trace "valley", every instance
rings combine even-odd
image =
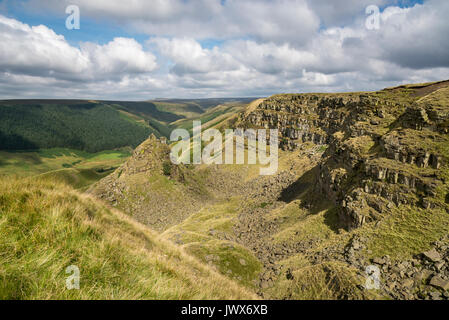
[[[191,130],[192,120],[201,119],[207,128],[242,110],[250,98],[203,99],[195,100],[182,99],[139,102],[64,100],[0,100],[0,176],[15,176],[22,177],[46,174],[58,178],[78,189],[84,189],[107,175],[123,163],[131,154],[133,149],[153,134],[159,137],[168,137],[173,129],[179,127]]]
[[[344,0],[172,0],[168,1],[0,0],[0,305],[12,308],[10,313],[49,311],[45,301],[87,300],[101,316],[140,311],[147,317],[170,319],[290,319],[323,310],[341,314],[363,315],[367,301],[380,312],[384,306],[404,308],[398,312],[435,311],[449,302],[449,44],[449,0],[388,0],[366,1]],[[86,308],[77,308],[73,314],[92,315]],[[124,309],[117,300],[134,305]],[[34,300],[32,308],[18,307]]]
[[[446,248],[449,220],[447,201],[448,188],[446,175],[447,165],[447,107],[441,107],[448,95],[447,82],[435,84],[401,87],[370,93],[281,95],[266,99],[249,111],[240,113],[233,123],[235,128],[279,128],[281,146],[278,175],[264,178],[258,175],[259,165],[177,166],[168,174],[161,166],[168,158],[169,148],[155,136],[136,149],[132,158],[114,173],[93,186],[88,192],[118,208],[139,221],[161,232],[162,238],[171,240],[205,263],[213,266],[223,274],[269,299],[400,299],[445,298],[447,294],[441,287],[431,285],[433,279],[448,279],[446,263],[437,266],[427,261],[424,253],[438,246]],[[377,266],[382,273],[382,286],[375,290],[365,290],[367,266]],[[446,250],[439,254],[441,262],[448,258]]]
[[[0,209],[7,214],[0,225],[14,236],[11,220],[18,209],[26,213],[21,223],[32,229],[38,216],[39,227],[49,223],[54,215],[60,222],[68,214],[76,214],[78,228],[105,242],[114,241],[112,257],[121,261],[113,266],[98,248],[88,252],[109,266],[119,297],[162,298],[225,298],[314,300],[393,299],[406,300],[429,299],[449,299],[449,175],[448,150],[449,81],[403,86],[372,92],[331,94],[289,94],[277,95],[245,105],[214,107],[200,115],[190,106],[181,112],[173,101],[164,101],[164,110],[186,116],[170,124],[189,130],[188,120],[201,118],[219,131],[226,128],[279,129],[279,170],[272,176],[260,176],[261,164],[247,165],[175,165],[169,161],[170,147],[163,135],[152,134],[135,149],[120,149],[91,154],[65,150],[15,154],[3,153],[1,165],[4,171]],[[129,266],[129,253],[143,255],[163,254],[165,266],[150,260],[168,273],[148,276],[141,265]],[[86,181],[60,178],[57,167],[65,165],[72,167],[59,169],[79,171],[103,167],[109,169]],[[206,285],[208,274],[213,275],[214,283],[201,297],[195,287],[190,291],[171,283],[181,275]],[[18,270],[20,251],[35,244],[24,243],[22,248],[11,248],[6,240],[3,244],[10,270]],[[69,250],[72,263],[85,264],[85,252]],[[371,275],[367,270],[379,270],[379,287],[366,286]],[[7,297],[14,295],[0,272],[0,293]],[[24,166],[33,178],[12,178],[11,173]],[[135,292],[121,292],[121,286],[127,282],[136,284]],[[66,297],[64,292],[49,288],[49,297]],[[105,229],[111,222],[120,234],[117,238]],[[145,291],[161,278],[161,291]],[[50,268],[62,268],[50,255],[47,260]],[[57,200],[33,209],[48,196]],[[140,232],[150,235],[152,245],[145,243]],[[68,202],[67,209],[58,209],[58,201]],[[99,270],[89,267],[92,277]],[[29,295],[37,294],[30,289],[23,289]],[[40,287],[41,283],[30,283],[29,287]],[[48,230],[49,240],[57,235]],[[17,275],[18,283],[27,283]],[[94,239],[88,245],[97,245]]]
[[[50,176],[61,180],[70,185],[76,189],[83,189],[114,171],[118,167],[131,155],[132,149],[128,147],[115,150],[92,153],[77,150],[60,148],[48,149],[44,149],[33,151],[18,151],[12,152],[0,151],[0,177],[6,178],[10,176],[19,177],[39,176],[43,177]]]

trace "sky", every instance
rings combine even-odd
[[[20,99],[43,98],[77,99],[144,100],[159,98],[262,97],[280,93],[370,91],[407,83],[416,83],[449,79],[449,0],[199,0],[0,0],[0,99]],[[79,10],[80,29],[67,29],[66,20],[73,22],[71,14],[65,11],[69,5],[75,5]]]

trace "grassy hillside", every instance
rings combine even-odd
[[[246,105],[242,104],[233,104],[227,105],[219,105],[215,107],[208,109],[207,111],[195,118],[178,120],[170,126],[176,128],[180,128],[185,129],[192,133],[193,124],[193,120],[197,120],[201,121],[203,131],[204,130],[216,126],[223,121],[240,112],[245,109]]]
[[[156,136],[169,136],[172,130],[178,127],[191,127],[192,120],[201,119],[204,123],[224,114],[237,111],[233,107],[242,105],[250,99],[238,99],[171,100],[150,101],[142,102],[108,101],[58,100],[10,100],[0,101],[0,150],[31,150],[55,148],[68,148],[91,152],[96,152],[128,146],[134,148],[144,141],[153,132]],[[218,106],[215,111],[210,110]]]
[[[145,141],[129,157],[107,152],[94,155],[61,152],[52,159],[53,151],[48,150],[38,156],[60,169],[40,176],[37,180],[3,180],[0,189],[0,234],[4,235],[0,244],[0,287],[5,296],[24,298],[42,297],[35,288],[40,288],[49,297],[80,298],[162,297],[166,298],[253,297],[249,291],[269,299],[406,299],[449,298],[448,290],[431,284],[433,277],[448,279],[449,218],[448,111],[449,86],[438,83],[387,89],[373,93],[282,95],[256,101],[245,110],[241,105],[221,105],[209,108],[199,116],[203,121],[203,128],[265,127],[264,121],[280,125],[281,129],[305,130],[301,140],[287,130],[280,130],[279,170],[275,176],[259,176],[260,165],[174,166],[169,161],[169,146],[154,137]],[[107,209],[91,198],[62,185],[61,181],[81,189],[96,179],[88,169],[104,166],[110,161],[120,163],[119,168],[90,187],[88,192],[120,210],[126,215]],[[87,274],[88,292],[68,293],[63,289],[63,270],[69,264],[81,264]],[[381,286],[376,290],[365,289],[366,267],[374,264],[381,269]],[[358,209],[350,217],[367,216],[360,225],[348,224],[347,208]],[[156,103],[157,108],[180,112],[180,101],[164,101],[165,106]],[[436,263],[429,263],[423,253],[437,249],[442,258]],[[169,125],[187,128],[192,119],[178,119]],[[35,268],[42,279],[53,281],[53,286],[33,279],[31,268]],[[12,168],[22,163],[0,158],[0,166]],[[388,169],[392,174],[388,179],[372,173],[374,169]],[[157,236],[136,223],[132,218],[160,232]],[[92,280],[99,269],[103,274],[95,288]],[[297,117],[310,125],[299,127]],[[154,123],[164,126],[165,121],[153,119]],[[341,194],[346,197],[344,203],[335,197]],[[2,274],[14,276],[2,281]],[[208,289],[200,293],[201,285]],[[329,134],[331,139],[320,138]],[[55,184],[47,180],[58,179]]]
[[[108,105],[96,103],[76,103],[66,104],[44,103],[26,104],[3,102],[0,106],[0,150],[24,150],[61,147],[69,148],[91,152],[95,152],[127,146],[135,147],[148,137],[150,133],[155,132],[147,124],[141,123]]]
[[[0,266],[0,299],[252,299],[256,297],[235,283],[194,259],[172,244],[159,239],[156,234],[117,211],[108,209],[96,200],[77,192],[63,184],[46,179],[1,179],[0,184]],[[76,265],[80,270],[80,290],[66,290],[66,267]]]
[[[205,128],[241,110],[246,99],[206,99],[204,100],[166,100],[139,102],[64,100],[12,100],[0,101],[0,176],[12,175],[22,177],[48,173],[52,177],[60,179],[77,189],[83,190],[93,183],[106,176],[123,163],[131,154],[131,149],[142,143],[151,134],[168,137],[173,129],[180,127],[191,129],[193,120],[198,119],[202,120]],[[226,102],[226,105],[215,105]]]
[[[77,189],[83,189],[109,174],[126,160],[131,154],[131,149],[123,149],[90,153],[69,149],[43,149],[36,151],[23,152],[23,151],[12,152],[0,151],[0,178],[11,176],[20,177],[36,176],[37,175],[50,176],[66,183]]]
[[[172,112],[163,110],[154,103],[149,101],[147,102],[136,102],[114,101],[103,101],[103,103],[108,104],[113,106],[119,110],[123,110],[131,114],[139,116],[145,119],[153,119],[161,122],[168,123],[175,121],[184,117]]]
[[[169,99],[157,100],[151,101],[158,105],[176,105],[179,107],[185,106],[189,106],[192,108],[197,107],[194,109],[200,109],[205,111],[216,106],[223,104],[247,104],[254,100],[254,98],[211,98],[207,99]]]

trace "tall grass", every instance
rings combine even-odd
[[[22,179],[8,178],[0,181],[0,299],[252,299],[256,296],[232,281],[209,268],[170,243],[160,239],[150,230],[117,211],[109,209],[94,199],[75,191],[66,185],[46,179]],[[69,275],[65,273],[66,267],[76,265],[80,270],[80,290],[70,290],[66,289],[66,280]]]

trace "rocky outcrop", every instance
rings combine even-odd
[[[389,256],[376,257],[367,261],[364,257],[366,253],[366,238],[358,236],[352,238],[345,250],[343,259],[352,266],[358,269],[362,275],[366,272],[366,268],[370,263],[372,267],[379,269],[378,279],[379,289],[384,295],[393,299],[410,300],[449,300],[449,237],[445,235],[442,239],[431,244],[431,249],[416,255],[411,259],[399,261],[393,259]]]
[[[198,211],[211,195],[204,192],[203,182],[196,177],[194,172],[183,165],[176,166],[171,163],[169,158],[170,148],[165,142],[158,139],[153,135],[134,151],[132,157],[113,173],[92,186],[88,192],[94,195],[112,206],[122,210],[140,222],[150,226],[157,230],[164,230],[182,221],[194,212]]]
[[[386,291],[389,296],[396,299],[414,299],[437,300],[449,300],[449,270],[447,266],[449,262],[449,252],[447,242],[447,237],[435,243],[434,243],[431,249],[416,256],[412,259],[398,262],[392,262],[388,256],[380,258],[374,259],[373,263],[379,266],[384,284],[382,290]]]
[[[448,121],[448,111],[441,107],[437,108],[428,103],[424,105],[411,101],[398,103],[384,92],[369,94],[350,94],[328,95],[324,94],[280,95],[266,100],[250,113],[241,115],[237,125],[254,128],[275,128],[279,129],[281,147],[285,150],[294,150],[306,142],[329,146],[319,165],[316,192],[322,193],[340,207],[341,222],[348,228],[357,228],[382,216],[393,206],[408,205],[419,205],[426,209],[438,206],[437,191],[442,182],[437,173],[446,163],[445,144],[449,144],[448,137],[441,135],[441,126]]]
[[[420,168],[424,168],[431,167],[438,170],[441,166],[443,157],[437,154],[431,153],[420,148],[416,149],[412,149],[407,145],[401,143],[398,137],[388,135],[380,139],[380,143],[385,152],[387,158],[406,164],[415,165]]]

